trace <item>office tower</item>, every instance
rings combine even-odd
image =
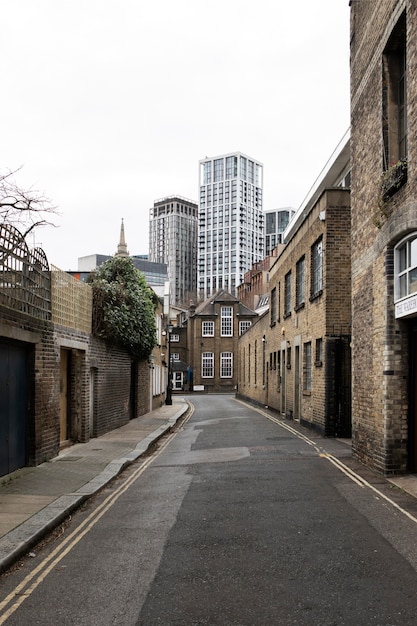
[[[263,165],[242,153],[238,152],[200,160],[199,193],[199,244],[198,285],[199,297],[205,299],[222,288],[235,296],[237,287],[243,280],[245,272],[264,257],[264,214],[262,209]]]
[[[168,267],[168,279],[170,287],[170,303],[180,305],[187,305],[190,299],[196,298],[197,284],[197,245],[198,223],[198,205],[194,202],[180,196],[170,196],[155,201],[153,206],[150,210],[149,233],[149,260],[158,263],[166,263]]]
[[[283,244],[283,233],[295,213],[295,209],[289,207],[285,208],[265,211],[265,256],[269,256],[274,248],[279,244]]]

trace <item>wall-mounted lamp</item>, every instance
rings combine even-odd
[[[263,344],[264,343],[266,342],[266,338],[265,335],[263,335],[262,340]]]
[[[285,335],[285,327],[282,327],[281,332],[282,335]]]

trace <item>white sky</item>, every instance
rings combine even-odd
[[[78,256],[116,253],[122,217],[130,254],[148,253],[149,210],[156,199],[177,194],[198,201],[198,160],[238,150],[264,163],[264,210],[288,206],[297,208],[349,126],[349,0],[165,0],[3,0],[1,14],[2,102],[0,168],[22,168],[16,178],[21,187],[35,187],[51,199],[61,213],[53,219],[58,228],[47,227],[36,233],[36,243],[46,251],[49,262],[63,269],[77,269]]]

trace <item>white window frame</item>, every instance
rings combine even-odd
[[[170,337],[170,343],[175,343],[180,341],[180,338],[178,334],[171,334]]]
[[[410,235],[398,243],[394,250],[394,301],[397,302],[401,300],[417,293],[417,233],[415,232]]]
[[[239,335],[241,335],[247,330],[251,327],[252,323],[250,320],[243,320],[239,321]]]
[[[206,321],[202,321],[202,336],[205,337],[214,337],[214,321],[210,321],[204,320]]]
[[[220,352],[220,378],[233,378],[233,352]]]
[[[203,352],[201,358],[201,364],[202,378],[214,378],[214,352]]]
[[[225,306],[221,308],[221,337],[233,337],[233,306]]]

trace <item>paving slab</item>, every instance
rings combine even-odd
[[[26,552],[49,531],[60,523],[89,497],[100,490],[129,464],[136,460],[150,448],[154,443],[174,426],[189,409],[189,405],[183,397],[173,396],[172,405],[164,405],[142,417],[136,418],[120,428],[93,439],[86,443],[70,446],[61,451],[59,455],[50,461],[34,467],[20,469],[7,476],[0,477],[0,573]]]

